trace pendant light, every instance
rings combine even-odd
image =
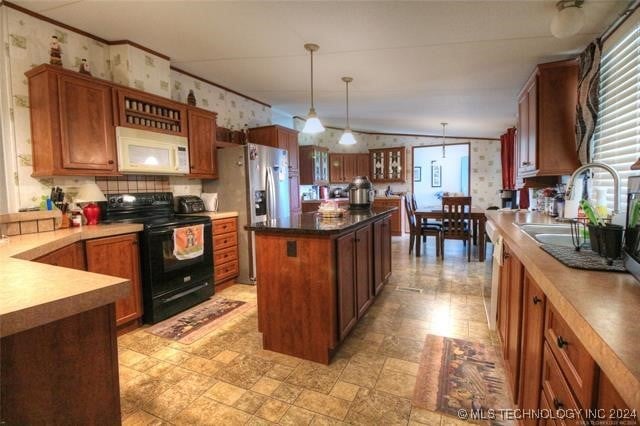
[[[440,123],[442,126],[442,158],[446,158],[446,150],[445,146],[446,136],[446,130],[445,130],[448,123],[444,122]]]
[[[304,45],[305,49],[310,52],[311,64],[311,104],[307,119],[302,132],[309,134],[315,134],[320,133],[325,131],[324,127],[317,116],[314,106],[313,74],[313,53],[319,50],[319,46],[317,44],[309,43]]]
[[[585,15],[582,7],[585,0],[559,0],[556,5],[557,11],[553,17],[552,20],[550,29],[553,36],[560,39],[567,38],[575,35],[582,29],[585,24]]]
[[[353,77],[342,77],[342,81],[345,82],[346,88],[346,126],[342,135],[339,140],[339,144],[346,145],[352,145],[357,143],[354,137],[350,127],[349,112],[349,83],[353,82]]]

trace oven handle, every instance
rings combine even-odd
[[[161,300],[161,303],[169,303],[173,301],[189,294],[200,290],[209,286],[209,282],[205,282],[205,283],[174,295],[169,298]]]
[[[170,233],[173,233],[174,229],[177,229],[183,227],[190,226],[188,225],[180,225],[176,226],[172,226],[168,228],[158,229],[156,229],[149,231],[150,236],[151,235],[162,235]],[[211,223],[204,223],[205,230],[206,229],[211,227]]]

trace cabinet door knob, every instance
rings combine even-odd
[[[540,303],[543,300],[537,296],[534,296],[533,299],[533,303],[536,304]]]
[[[114,160],[108,160],[108,164],[114,164]]]
[[[563,348],[569,344],[569,342],[564,339],[563,338],[562,336],[558,336],[557,339],[557,343],[558,347],[562,349]]]
[[[554,398],[553,401],[554,408],[557,410],[563,407],[563,405],[562,401],[557,398]]]

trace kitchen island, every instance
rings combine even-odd
[[[367,311],[391,274],[391,249],[390,216],[396,208],[381,208],[361,212],[349,211],[342,218],[324,219],[315,213],[302,213],[277,221],[252,224],[246,228],[255,232],[257,291],[259,329],[263,334],[263,345],[265,349],[327,364],[339,345]]]
[[[592,408],[607,409],[605,420],[631,421],[631,412],[624,411],[625,407],[640,411],[640,328],[638,324],[638,312],[640,308],[640,285],[631,274],[573,269],[566,266],[541,249],[536,241],[517,226],[525,224],[555,224],[548,216],[537,213],[487,212],[488,223],[496,229],[504,241],[498,301],[498,330],[503,346],[503,354],[515,401],[521,409],[536,409],[551,406],[586,410]],[[621,415],[616,419],[610,418],[612,413]]]

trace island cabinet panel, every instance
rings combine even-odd
[[[216,113],[190,107],[188,110],[188,124],[189,146],[190,177],[206,179],[217,179],[218,175],[217,168],[217,160],[215,144],[216,138]]]
[[[397,197],[385,197],[375,198],[373,202],[373,207],[375,208],[396,207],[397,209],[391,215],[391,236],[402,236],[404,232],[405,217],[404,208],[404,196],[399,196]]]
[[[82,270],[86,270],[86,264],[84,244],[83,242],[77,242],[59,249],[40,257],[34,260],[38,262],[68,268]]]
[[[265,349],[327,364],[330,358],[330,349],[337,345],[337,333],[336,272],[335,241],[330,238],[316,238],[300,235],[272,234],[257,234],[255,239],[256,245],[257,290],[259,330],[263,333],[263,345]]]
[[[522,356],[520,367],[520,387],[518,401],[519,408],[527,410],[533,410],[538,408],[540,403],[539,399],[541,386],[540,380],[542,365],[544,334],[544,324],[546,297],[537,284],[529,274],[525,272],[524,281],[522,316]],[[536,419],[524,419],[523,424],[530,425],[536,424]]]
[[[58,67],[43,65],[30,70],[27,74],[29,86],[29,95],[31,122],[33,165],[33,176],[73,175],[117,175],[115,134],[112,87],[109,83]]]
[[[87,271],[130,279],[130,291],[129,295],[116,301],[116,323],[119,327],[140,319],[143,313],[142,300],[142,292],[140,274],[140,264],[137,234],[129,234],[120,236],[96,239],[86,241]]]
[[[545,331],[545,338],[564,376],[575,394],[578,401],[583,408],[590,408],[594,401],[594,392],[596,388],[597,373],[598,369],[592,357],[553,305],[549,303],[546,308]]]
[[[351,233],[337,239],[337,277],[338,299],[338,313],[339,339],[343,340],[355,325],[357,323],[358,315],[356,289],[355,283],[357,271],[354,267],[356,254],[355,241],[355,234]]]
[[[373,290],[376,297],[382,290],[382,288],[391,273],[391,243],[390,220],[389,217],[376,221],[372,224],[373,236]]]
[[[42,424],[52,423],[118,425],[121,421],[119,387],[117,346],[113,303],[2,338],[0,344],[2,348],[0,391],[1,423],[13,425]]]

